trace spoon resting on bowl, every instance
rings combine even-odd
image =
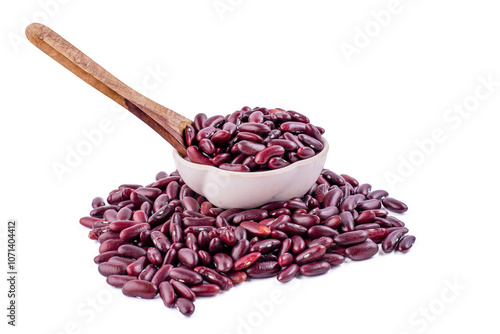
[[[183,180],[191,189],[203,196],[214,205],[223,208],[237,208],[244,209],[257,207],[272,201],[283,201],[304,195],[316,181],[323,168],[329,147],[327,141],[323,139],[324,149],[313,157],[293,163],[288,166],[274,170],[248,173],[228,171],[212,166],[196,164],[186,160],[187,150],[183,135],[187,125],[194,124],[191,120],[149,99],[126,85],[58,34],[43,24],[33,23],[26,28],[26,35],[30,42],[87,83],[122,106],[143,121],[174,147],[174,161]]]

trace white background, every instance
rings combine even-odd
[[[222,14],[215,9],[213,1],[167,1],[27,0],[2,2],[0,67],[2,100],[0,128],[1,180],[0,202],[2,279],[0,284],[2,333],[82,333],[137,332],[263,333],[292,332],[385,333],[398,334],[462,332],[497,333],[500,290],[498,268],[498,220],[499,158],[500,56],[498,8],[492,0],[460,1],[401,0],[389,16],[382,14],[393,8],[390,1],[291,1],[221,0],[228,6]],[[402,218],[418,241],[408,254],[379,255],[362,263],[348,262],[320,277],[300,279],[284,286],[274,279],[246,282],[214,298],[199,298],[191,319],[164,307],[160,299],[141,300],[124,297],[118,289],[108,287],[93,261],[99,245],[87,238],[88,230],[77,223],[80,217],[88,214],[93,196],[104,196],[120,183],[150,183],[159,170],[174,171],[170,146],[147,126],[113,105],[112,101],[84,83],[25,40],[23,30],[32,21],[44,22],[126,83],[145,92],[148,97],[191,118],[200,111],[209,115],[229,113],[245,105],[288,108],[307,114],[313,123],[324,127],[331,147],[326,167],[388,190],[411,207]],[[18,327],[6,326],[6,223],[9,218],[18,219]],[[85,133],[98,129],[102,121],[111,122],[111,130],[90,147],[90,152],[59,177],[52,166],[66,163],[68,152],[86,144]],[[357,52],[347,56],[342,51],[348,43]],[[464,116],[446,110],[462,105]],[[429,142],[436,131],[441,133],[439,142]],[[494,83],[486,88],[481,80],[489,80]],[[423,151],[416,142],[427,143]],[[150,72],[157,71],[156,82]]]

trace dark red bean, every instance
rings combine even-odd
[[[223,163],[219,165],[219,168],[225,170],[235,172],[250,172],[250,168],[247,166],[243,164],[237,163],[230,163],[232,164],[227,163]]]
[[[354,230],[354,225],[355,227],[354,220],[352,215],[349,211],[345,211],[341,213],[340,212],[341,223],[340,228],[341,232],[349,232]]]
[[[214,166],[214,165],[211,159],[205,156],[200,152],[196,146],[189,146],[187,149],[187,154],[190,160],[194,163],[207,165]]]
[[[175,208],[171,205],[167,204],[162,207],[151,216],[149,217],[148,222],[152,227],[159,225],[165,222],[171,217],[175,210]]]
[[[380,225],[376,223],[365,223],[363,224],[362,224],[355,226],[355,230],[366,230],[371,229],[380,228]]]
[[[224,251],[224,246],[220,238],[216,237],[214,239],[213,237],[209,244],[208,251],[211,255],[213,255]]]
[[[273,157],[281,157],[285,153],[285,149],[281,146],[274,145],[272,146],[267,147],[259,152],[255,155],[255,163],[260,164],[260,165],[268,163],[269,159]]]
[[[332,253],[326,253],[328,254],[324,254],[322,258],[320,260],[328,262],[331,266],[337,266],[341,264],[345,261],[345,257],[341,255]]]
[[[211,283],[218,285],[222,290],[227,290],[232,288],[233,286],[233,282],[226,276],[218,272],[213,269],[206,267],[200,266],[193,269],[197,272],[208,282]]]
[[[242,257],[247,254],[250,248],[250,244],[248,240],[246,239],[240,239],[232,249],[231,252],[231,256],[234,262],[235,261],[236,261]]]
[[[291,237],[292,243],[292,252],[296,254],[300,253],[304,251],[306,247],[306,244],[303,238],[297,235],[295,235]]]
[[[126,242],[120,239],[111,239],[104,241],[99,247],[99,253],[105,253],[105,252],[117,250],[120,246],[126,244]]]
[[[150,264],[145,267],[145,269],[138,275],[138,279],[140,280],[151,281],[151,280],[154,276],[156,274],[157,270],[155,266],[151,264]]]
[[[269,160],[268,165],[269,168],[274,170],[275,169],[279,169],[287,166],[290,165],[290,162],[289,162],[284,159],[280,157],[274,157]]]
[[[208,297],[217,295],[220,291],[221,290],[219,286],[214,284],[204,283],[199,285],[193,286],[191,286],[191,290],[195,293],[197,297]]]
[[[233,266],[233,262],[232,258],[228,255],[224,253],[218,253],[214,255],[213,255],[212,259],[215,265],[215,269],[220,272],[227,272],[231,270]]]
[[[124,264],[114,263],[104,262],[99,264],[98,269],[99,273],[104,276],[115,275],[122,275],[126,273],[126,267]]]
[[[408,208],[406,204],[398,200],[391,197],[386,197],[382,199],[382,203],[387,210],[398,213],[402,213],[407,212]]]
[[[160,267],[156,272],[152,279],[151,278],[151,283],[159,287],[160,284],[168,279],[170,271],[173,267],[173,265],[169,264],[165,264]]]
[[[254,263],[261,257],[261,253],[259,252],[254,252],[246,255],[234,262],[233,267],[232,269],[236,271],[242,270],[249,267],[250,266]]]
[[[203,113],[197,113],[199,114],[195,115],[193,124],[196,131],[200,131],[203,127],[204,122],[207,120],[207,115]]]
[[[378,243],[382,242],[389,232],[388,231],[386,228],[373,228],[375,229],[370,229],[366,230],[368,234],[368,238],[372,240],[377,243]]]
[[[341,226],[342,220],[340,216],[336,215],[328,218],[323,222],[324,225],[333,229],[336,229]]]
[[[289,265],[293,262],[294,258],[294,256],[290,253],[285,253],[278,258],[278,263],[281,267],[285,267]]]
[[[278,229],[286,233],[286,234],[291,236],[298,235],[302,236],[307,234],[308,230],[307,228],[297,224],[289,223],[281,223],[278,227]]]
[[[301,265],[306,263],[313,262],[321,258],[326,252],[326,247],[322,245],[317,245],[312,247],[305,250],[296,256],[295,261],[297,264]]]
[[[396,247],[400,239],[403,235],[404,234],[402,229],[401,229],[390,232],[383,241],[382,244],[382,250],[386,253],[392,252]]]
[[[271,252],[280,247],[281,243],[281,241],[276,239],[264,239],[266,240],[259,241],[251,245],[249,252],[259,252],[263,254],[271,253]]]
[[[290,132],[296,134],[302,133],[306,133],[306,124],[301,122],[289,121],[290,122],[285,122],[280,125],[280,130],[286,132]]]
[[[249,277],[256,278],[265,278],[275,276],[281,271],[281,267],[279,265],[277,261],[266,261],[262,262],[256,262],[246,269],[246,272]]]
[[[99,264],[108,261],[111,257],[119,255],[118,251],[114,250],[110,250],[112,251],[109,251],[101,253],[95,257],[94,258],[94,263]]]
[[[105,200],[101,197],[96,197],[92,200],[91,205],[93,209],[95,209],[99,207],[105,206],[107,204],[103,201]]]
[[[324,261],[318,261],[316,262],[315,262],[304,264],[300,266],[300,273],[305,276],[312,276],[321,275],[327,272],[331,269],[331,265],[328,262]]]
[[[343,186],[345,185],[345,180],[339,175],[335,173],[330,170],[326,169],[325,168],[322,172],[323,177],[327,179],[332,185]]]
[[[333,238],[334,242],[342,246],[357,244],[364,242],[368,237],[368,232],[364,230],[359,230],[357,231],[353,231],[340,234]]]
[[[334,244],[334,242],[332,238],[328,237],[321,237],[310,241],[306,243],[309,248],[317,245],[321,245],[327,248]]]
[[[183,315],[188,316],[192,315],[194,313],[195,309],[194,303],[190,300],[186,298],[180,297],[175,301],[174,305]]]
[[[148,230],[151,228],[149,223],[139,223],[125,229],[121,231],[119,235],[120,239],[121,239],[125,241],[131,241],[138,238],[141,232]]]
[[[189,248],[183,248],[178,250],[177,255],[178,260],[182,263],[188,267],[193,268],[197,266],[199,262],[199,258],[197,252]]]
[[[125,283],[122,288],[122,293],[127,296],[134,297],[138,297],[148,299],[154,298],[158,294],[158,290],[156,286],[150,282],[142,280],[132,280]]]
[[[415,236],[410,235],[406,235],[402,237],[399,242],[396,249],[401,252],[406,252],[412,247],[415,242],[416,239]]]
[[[268,126],[262,123],[244,123],[239,126],[239,131],[244,132],[250,132],[264,135],[268,134],[271,130],[272,129]]]
[[[180,267],[176,267],[171,269],[168,274],[170,278],[189,285],[197,285],[202,283],[203,279],[203,277],[198,273],[192,270],[192,269]]]
[[[208,118],[203,122],[203,126],[204,128],[211,127],[218,127],[222,125],[225,121],[225,117],[220,115],[215,115]]]
[[[294,141],[286,139],[272,139],[267,143],[269,147],[270,146],[282,146],[285,150],[290,151],[294,151],[298,149],[299,147]]]
[[[361,211],[370,210],[380,209],[381,207],[381,203],[379,200],[375,199],[370,199],[368,200],[362,201],[357,203],[356,209]]]
[[[310,147],[311,148],[315,151],[317,152],[322,151],[324,146],[323,145],[321,141],[306,134],[300,134],[299,133],[298,138],[306,147]]]
[[[298,274],[299,270],[299,265],[297,264],[291,264],[284,269],[280,271],[277,277],[277,280],[283,283],[289,282],[291,280]]]
[[[364,260],[370,258],[375,255],[378,251],[378,245],[370,239],[364,240],[364,242],[347,248],[345,253],[347,257],[348,257],[352,260],[357,261]]]
[[[259,221],[268,218],[268,213],[266,210],[262,209],[249,209],[251,210],[247,210],[234,214],[232,222],[235,224],[239,224],[244,221],[251,221],[249,220]]]
[[[154,265],[160,265],[163,261],[163,257],[160,251],[155,247],[149,247],[147,251],[147,258],[150,263]]]
[[[376,190],[372,191],[367,194],[367,198],[370,199],[374,199],[381,200],[389,195],[387,191],[383,190]]]
[[[246,140],[242,140],[236,144],[240,153],[242,153],[246,155],[255,155],[266,148],[266,146],[257,142],[253,141]],[[258,136],[260,139],[260,135],[252,134]]]
[[[356,216],[355,223],[358,224],[363,224],[370,223],[374,221],[376,217],[375,213],[373,211],[367,210],[369,211],[364,211],[359,214],[357,218]]]
[[[137,280],[137,277],[125,275],[109,275],[108,277],[107,275],[106,281],[108,284],[112,286],[121,288],[124,284],[128,282],[128,281]]]
[[[297,156],[301,158],[302,159],[307,159],[312,157],[316,154],[314,150],[312,148],[308,147],[300,147],[297,151]]]
[[[120,246],[119,246],[117,250],[122,255],[126,257],[130,257],[135,258],[137,259],[141,257],[146,256],[146,250],[140,247],[130,244],[124,244]]]
[[[271,230],[270,228],[258,223],[251,221],[243,221],[245,222],[241,222],[240,226],[244,228],[253,235],[255,236],[262,237],[266,237],[270,235],[271,234]]]
[[[292,223],[303,226],[307,228],[317,225],[320,223],[320,219],[318,216],[306,214],[295,214],[291,217],[292,219]]]
[[[221,130],[212,135],[211,139],[210,137],[211,142],[217,146],[222,146],[226,144],[230,141],[231,137],[232,134],[228,131],[224,130]]]

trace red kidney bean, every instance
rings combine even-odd
[[[293,223],[308,228],[319,224],[320,222],[320,217],[314,215],[304,214],[295,214],[291,217]]]
[[[296,254],[300,253],[304,251],[306,247],[306,244],[303,238],[297,235],[295,235],[291,237],[292,243],[292,252]]]
[[[277,280],[283,283],[289,282],[291,280],[298,274],[299,270],[299,265],[297,264],[291,264],[284,269],[280,271],[277,277]]]
[[[370,184],[366,183],[359,185],[356,190],[356,193],[360,194],[364,194],[362,195],[367,196],[370,192],[372,188],[372,186]]]
[[[196,132],[195,128],[191,125],[187,125],[184,131],[184,139],[187,145],[190,146],[194,144],[195,144],[196,136]]]
[[[198,273],[192,270],[192,269],[180,267],[175,267],[170,270],[168,275],[171,279],[190,285],[197,285],[202,283],[203,279],[203,277]]]
[[[104,242],[108,240],[117,239],[119,239],[119,233],[114,231],[106,231],[108,232],[104,232],[98,236],[98,242],[102,244]]]
[[[167,204],[162,207],[151,216],[148,219],[148,223],[153,227],[161,224],[168,220],[172,215],[174,213],[175,209],[172,205]]]
[[[324,220],[332,216],[334,216],[339,214],[339,211],[337,207],[333,206],[329,206],[318,210],[319,211],[315,214],[321,219],[319,220]]]
[[[151,187],[156,188],[165,189],[168,184],[172,182],[176,182],[180,180],[180,177],[178,176],[168,176],[158,180],[151,185]]]
[[[302,133],[306,133],[306,128],[305,130],[306,125],[305,123],[293,121],[288,121],[290,122],[285,122],[280,125],[280,130],[286,132],[290,132],[296,134]]]
[[[266,254],[271,252],[280,247],[281,243],[281,241],[276,239],[266,239],[257,242],[251,246],[249,251],[252,252],[259,252],[263,254]]]
[[[113,250],[114,251],[109,251],[101,253],[98,255],[94,257],[94,263],[99,264],[108,261],[111,257],[119,255],[119,254],[117,251]]]
[[[355,227],[354,220],[352,215],[349,211],[345,211],[340,213],[341,223],[340,227],[341,232],[349,232],[354,230],[354,225]]]
[[[351,260],[358,261],[367,259],[375,255],[378,251],[378,245],[370,239],[367,239],[362,243],[351,246],[347,248],[345,253]]]
[[[148,264],[148,260],[146,256],[143,256],[138,258],[138,259],[127,266],[126,269],[127,274],[133,276],[137,276],[145,269]]]
[[[248,253],[250,246],[249,241],[246,239],[240,239],[232,249],[231,252],[231,256],[234,262],[235,261],[236,261]]]
[[[225,120],[225,117],[220,115],[215,115],[208,118],[203,122],[203,126],[204,128],[209,127],[218,127],[222,125]]]
[[[197,297],[208,297],[217,295],[220,291],[221,290],[219,286],[214,284],[204,283],[199,285],[193,286],[191,286],[191,290],[195,293]]]
[[[323,255],[323,257],[319,260],[327,262],[331,265],[329,266],[337,266],[341,264],[345,261],[345,257],[341,255],[332,253],[327,253]]]
[[[281,267],[279,265],[277,261],[266,261],[262,262],[256,262],[246,269],[246,272],[249,277],[256,278],[265,278],[275,276],[281,271]]]
[[[301,265],[299,270],[302,275],[307,276],[312,276],[321,275],[327,272],[331,269],[331,265],[328,262],[324,261],[316,261],[318,262],[314,262]]]
[[[154,298],[158,294],[158,290],[156,286],[150,282],[142,280],[132,280],[125,283],[122,288],[122,293],[127,296],[134,297],[138,297],[148,299]]]
[[[197,217],[186,217],[182,219],[182,223],[185,228],[193,226],[213,226],[215,223],[215,218],[211,217],[195,218]]]
[[[230,163],[223,163],[219,165],[219,168],[225,170],[235,172],[250,172],[250,168],[247,166],[243,164],[238,164],[234,163],[228,164]]]
[[[295,262],[300,265],[311,262],[313,262],[321,258],[326,252],[326,247],[322,245],[317,245],[312,247],[305,250],[297,255],[295,259]]]
[[[239,124],[238,130],[242,132],[250,132],[264,135],[268,134],[271,130],[272,129],[268,126],[262,123],[244,123],[240,125]]]
[[[104,220],[100,218],[90,217],[82,217],[79,221],[81,225],[82,225],[88,228],[92,228],[94,223],[97,222],[101,222]]]
[[[386,236],[382,243],[382,250],[386,253],[392,252],[396,247],[400,239],[403,235],[404,234],[402,229],[401,229],[390,232],[387,236]]]
[[[169,264],[165,264],[160,267],[156,272],[152,278],[151,281],[154,285],[159,287],[162,282],[166,281],[169,277],[170,270],[173,269],[173,265]]]
[[[218,285],[222,290],[228,290],[232,288],[233,286],[233,282],[226,276],[218,272],[213,269],[206,267],[200,266],[193,269],[197,272],[208,282],[211,283]]]
[[[147,214],[143,211],[142,210],[138,210],[134,212],[132,216],[132,220],[138,223],[143,223],[147,222],[148,218]]]
[[[159,284],[158,288],[159,294],[165,306],[168,307],[172,306],[174,303],[176,298],[174,289],[172,285],[168,282],[164,281]]]
[[[284,148],[285,150],[290,151],[296,151],[299,147],[294,141],[286,139],[272,139],[266,144],[269,146],[280,146]]]
[[[380,228],[380,225],[376,223],[365,223],[363,224],[362,224],[355,226],[355,230],[366,230],[371,229]]]
[[[406,235],[402,237],[399,242],[396,249],[401,252],[407,252],[413,245],[416,239],[415,236],[410,235]]]
[[[372,191],[367,194],[367,198],[370,199],[374,199],[381,200],[389,195],[387,191],[383,190],[376,190]]]
[[[120,232],[125,229],[133,226],[138,224],[137,222],[129,220],[116,220],[118,221],[111,222],[108,226],[109,230],[117,232]]]
[[[157,270],[155,266],[151,264],[150,264],[145,267],[145,269],[138,275],[138,279],[141,280],[147,281],[151,281]]]
[[[104,276],[115,275],[122,275],[126,273],[126,268],[124,264],[115,263],[103,262],[98,265],[98,270],[100,274]]]
[[[386,197],[382,199],[382,203],[387,210],[398,213],[403,213],[407,211],[408,209],[407,205],[400,201],[391,197]]]
[[[146,250],[140,247],[130,244],[123,244],[117,248],[118,251],[122,256],[136,258],[136,259],[141,257],[146,256]]]
[[[319,129],[315,126],[310,123],[307,123],[305,127],[306,134],[314,138],[319,141],[322,141],[322,135]]]
[[[154,265],[160,265],[163,261],[163,257],[160,251],[155,247],[149,247],[147,251],[147,258],[150,263]]]
[[[183,248],[178,250],[177,255],[178,260],[182,263],[188,267],[193,268],[197,266],[199,262],[199,258],[197,252],[189,248]]]
[[[250,266],[254,263],[261,257],[261,253],[259,252],[254,252],[246,255],[234,262],[233,267],[232,269],[236,271],[242,270],[249,267]]]
[[[321,237],[307,242],[307,247],[311,248],[312,247],[317,245],[321,245],[327,248],[334,244],[334,242],[332,238],[328,237]]]
[[[208,251],[211,255],[225,251],[224,250],[224,246],[220,238],[216,237],[214,239],[213,237],[209,244]]]
[[[387,220],[392,223],[393,227],[404,227],[405,225],[405,223],[397,218],[393,216],[387,216],[386,219]]]
[[[207,115],[203,113],[197,113],[199,114],[195,115],[193,124],[196,131],[200,131],[203,127],[204,122],[207,120]]]
[[[227,272],[231,270],[233,266],[233,261],[231,257],[224,253],[218,253],[214,255],[213,255],[212,259],[215,265],[215,269],[220,272]]]
[[[281,267],[285,267],[289,265],[293,262],[294,258],[294,256],[290,253],[285,253],[278,258],[278,263]]]
[[[284,232],[288,235],[292,236],[293,235],[298,235],[302,236],[307,234],[308,230],[307,228],[297,224],[289,223],[281,223],[278,227],[279,230]]]
[[[322,237],[328,237],[333,238],[339,234],[336,230],[330,227],[323,225],[318,225],[310,228],[307,232],[307,236],[310,238],[314,239]]]
[[[111,239],[104,241],[99,247],[99,253],[105,253],[105,252],[117,250],[120,246],[126,244],[126,242],[120,239]]]
[[[211,159],[205,156],[200,152],[196,146],[189,146],[187,149],[187,154],[190,160],[194,163],[202,164],[207,165],[214,166],[214,164]]]
[[[311,148],[315,151],[317,152],[322,151],[324,146],[323,145],[320,141],[306,134],[300,134],[299,133],[298,138],[306,147],[310,147]]]
[[[230,230],[222,230],[220,234],[220,238],[223,243],[230,247],[235,245],[237,241],[234,231]]]
[[[307,159],[312,157],[315,155],[315,151],[312,148],[308,147],[300,147],[296,152],[298,157],[302,159]]]
[[[197,212],[199,212],[200,208],[200,206],[198,202],[192,197],[184,197],[181,201],[182,206],[187,210],[191,210]]]
[[[373,211],[375,213],[376,217],[380,217],[383,218],[387,216],[388,214],[388,212],[384,209],[377,209],[375,210],[370,210]]]
[[[370,223],[374,221],[376,217],[375,213],[372,211],[369,210],[361,212],[356,218],[355,221],[356,224],[363,224]]]
[[[385,228],[392,227],[392,222],[386,219],[378,217],[377,216],[374,220],[374,222],[378,224],[382,227],[387,227]]]
[[[190,300],[193,301],[196,299],[196,295],[188,286],[183,283],[179,281],[173,279],[169,281],[177,295],[181,298],[185,298]]]
[[[336,215],[326,219],[323,223],[324,225],[333,229],[336,229],[341,226],[342,220],[340,216]]]
[[[282,240],[282,243],[279,250],[277,255],[280,256],[286,253],[290,250],[292,246],[292,242],[291,238],[287,238],[287,239]]]
[[[255,163],[260,164],[260,165],[268,163],[269,159],[273,157],[281,157],[285,153],[285,149],[281,146],[274,145],[272,146],[267,147],[259,152],[255,155]]]
[[[195,309],[194,303],[190,300],[186,298],[180,297],[175,301],[174,305],[179,311],[182,314],[186,316],[190,316],[194,313]]]
[[[114,209],[107,209],[103,214],[104,221],[105,220],[111,222],[116,220],[117,211]]]
[[[206,251],[202,250],[199,250],[198,253],[199,258],[202,264],[206,266],[206,265],[210,265],[212,262],[212,258],[210,254]]]
[[[357,203],[356,209],[359,210],[365,211],[366,210],[371,210],[380,209],[381,207],[381,203],[379,200],[375,199],[370,199],[368,200],[362,201]]]
[[[370,229],[366,230],[368,234],[368,238],[372,240],[377,243],[379,243],[383,241],[383,240],[388,234],[389,233],[387,229],[385,228],[373,228],[375,229]]]
[[[236,144],[236,148],[237,147],[239,152],[246,155],[250,156],[251,155],[255,155],[266,148],[266,146],[257,142],[253,141],[246,140],[242,140]],[[253,134],[257,136],[259,135]]]
[[[243,221],[245,222],[241,222],[240,226],[244,228],[253,235],[256,236],[261,237],[265,237],[270,236],[271,232],[270,228],[255,222],[251,221]]]
[[[327,248],[327,253],[337,254],[340,255],[345,256],[346,250],[346,248],[335,244],[334,244]]]
[[[103,201],[105,200],[101,197],[96,197],[92,200],[91,205],[93,209],[95,209],[99,207],[105,206],[107,204]]]
[[[289,236],[285,233],[281,231],[277,230],[273,230],[271,233],[271,237],[275,239],[282,240],[280,241],[287,239],[288,237]]]
[[[239,132],[236,134],[236,138],[241,139],[243,143],[243,141],[252,142],[260,144],[264,143],[263,142],[263,140],[261,136],[255,133],[249,132]],[[250,146],[250,150],[251,149],[259,148],[261,146]],[[265,148],[265,144],[264,147],[260,149],[258,149],[256,153],[262,149]],[[245,146],[250,145],[247,143],[243,145]],[[240,146],[239,143],[236,145]]]
[[[235,224],[239,224],[244,221],[251,221],[249,220],[259,221],[268,218],[268,213],[266,210],[262,209],[249,209],[251,210],[247,210],[237,213],[233,216],[232,223]]]
[[[355,196],[351,195],[349,195],[342,201],[339,207],[340,211],[340,212],[349,211],[353,211],[356,206],[356,200]]]
[[[345,180],[339,175],[330,170],[326,169],[325,168],[322,172],[323,177],[329,181],[331,185],[344,186],[345,184]]]
[[[128,282],[128,281],[137,280],[137,277],[125,275],[109,275],[108,277],[107,275],[106,281],[108,284],[112,286],[121,288],[124,284]]]
[[[232,135],[229,131],[223,130],[222,130],[213,134],[210,140],[212,143],[218,146],[221,146],[227,144],[230,140]],[[210,153],[208,152],[204,151],[207,153]],[[201,140],[200,143],[201,145]]]
[[[368,232],[364,230],[359,230],[357,231],[353,231],[340,234],[333,238],[334,242],[342,246],[357,244],[364,242],[368,237]]]
[[[121,231],[119,235],[120,239],[124,240],[125,241],[131,241],[138,238],[140,233],[144,231],[148,230],[152,227],[147,223],[139,223],[125,229]]]
[[[289,162],[284,159],[280,157],[272,157],[268,162],[268,167],[273,170],[276,169],[282,168],[287,166],[290,165],[290,162]]]

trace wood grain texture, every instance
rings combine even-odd
[[[87,83],[131,112],[143,121],[165,139],[178,151],[181,156],[186,156],[186,147],[183,137],[184,128],[189,124],[193,124],[191,120],[153,101],[134,90],[119,80],[86,55],[48,27],[38,23],[32,23],[26,29],[26,35],[30,42]]]

